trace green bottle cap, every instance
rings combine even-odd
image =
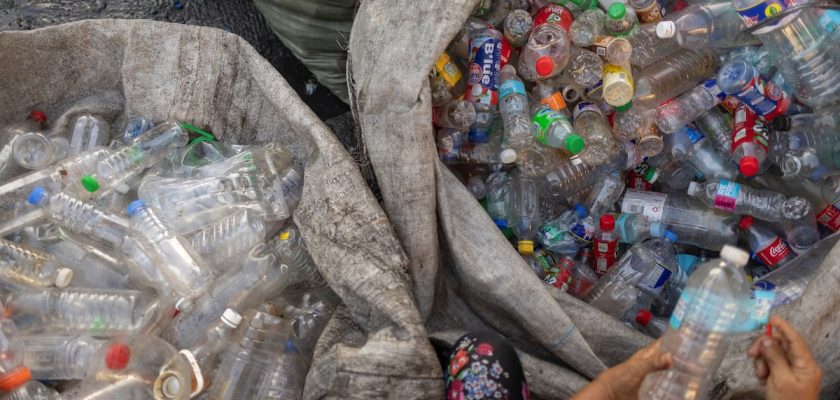
[[[622,105],[614,107],[616,108],[614,109],[618,112],[625,112],[632,108],[632,101]]]
[[[80,181],[82,185],[87,191],[92,193],[97,191],[100,187],[99,182],[94,177],[90,175],[83,176]]]
[[[569,134],[565,140],[565,146],[568,151],[573,154],[577,154],[582,151],[585,145],[585,141],[583,137],[575,134]]]
[[[649,167],[645,172],[643,176],[644,180],[649,183],[653,183],[656,179],[658,177],[658,173],[655,167]]]
[[[626,7],[624,3],[620,2],[617,2],[610,5],[608,9],[608,16],[613,19],[617,20],[623,18],[626,13]]]

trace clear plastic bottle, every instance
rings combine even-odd
[[[161,220],[157,213],[149,208],[141,200],[136,200],[129,205],[127,212],[130,218],[130,234],[139,240],[149,256],[173,289],[182,297],[191,298],[201,294],[209,286],[213,279],[213,271],[199,255],[187,240],[174,232],[172,228]]]
[[[280,318],[263,312],[257,311],[248,321],[247,325],[241,330],[237,344],[224,354],[219,365],[216,370],[219,377],[212,382],[208,394],[208,400],[255,398],[259,389],[258,385],[266,375],[270,374],[270,368],[274,359],[281,355],[289,330],[287,322]]]
[[[31,380],[22,384],[11,391],[4,393],[3,398],[5,400],[55,400],[59,399],[59,394],[56,390],[46,386],[42,382]]]
[[[752,35],[740,33],[744,27],[740,17],[729,1],[693,4],[682,10],[670,21],[661,21],[657,26],[657,35],[661,38],[674,38],[682,47],[691,49],[714,48],[726,48],[743,46],[753,44],[757,41]]]
[[[675,97],[692,88],[699,81],[713,75],[717,67],[718,60],[714,51],[709,49],[696,51],[685,49],[644,69],[636,78],[636,91],[633,99],[634,105],[655,107],[664,101]]]
[[[606,32],[611,35],[621,37],[629,35],[638,25],[638,21],[635,13],[633,9],[628,10],[628,5],[622,2],[616,2],[609,6],[604,22]]]
[[[751,250],[755,255],[754,257],[761,261],[764,265],[771,269],[779,268],[792,261],[796,256],[785,241],[773,232],[768,229],[754,225],[754,220],[752,216],[745,216],[738,222],[738,228],[745,232]]]
[[[325,287],[327,284],[307,250],[303,239],[297,227],[289,225],[278,233],[275,241],[272,242],[274,250],[277,255],[279,262],[287,265],[294,277],[294,281],[306,281],[310,287]]]
[[[500,229],[506,229],[510,225],[512,212],[510,208],[511,198],[512,179],[509,173],[503,170],[499,170],[488,175],[486,182],[487,194],[485,197],[487,206],[486,209],[489,215]]]
[[[504,35],[512,47],[521,47],[526,43],[531,32],[534,26],[534,22],[529,12],[523,9],[517,9],[510,12],[504,20],[503,29]]]
[[[714,107],[709,110],[694,120],[696,126],[711,142],[716,152],[727,160],[731,160],[732,152],[732,122],[731,118],[718,107]]]
[[[14,159],[14,154],[13,147],[20,137],[35,132],[42,132],[47,119],[46,114],[40,111],[32,110],[26,119],[9,125],[3,128],[0,137],[0,182],[4,182],[21,174],[27,170]]]
[[[434,125],[439,127],[452,128],[462,131],[466,131],[476,121],[474,104],[466,100],[456,99],[433,109],[432,116]]]
[[[664,236],[665,232],[665,226],[661,222],[649,220],[644,214],[630,213],[620,213],[615,220],[615,228],[619,242],[632,244],[641,242],[649,238],[660,238]]]
[[[79,200],[64,192],[57,192],[52,194],[45,188],[39,186],[34,188],[27,198],[27,202],[32,205],[45,208],[47,217],[54,222],[80,233],[88,235],[96,239],[104,241],[112,245],[120,246],[128,230],[128,222],[125,218],[102,209],[92,204]]]
[[[264,224],[261,219],[257,218],[248,210],[240,210],[235,213],[220,219],[198,231],[190,240],[193,247],[203,259],[207,260],[215,268],[217,272],[221,272],[227,268],[231,261],[240,259],[257,244],[264,241],[266,233]]]
[[[127,145],[133,143],[140,135],[154,127],[154,124],[148,119],[142,116],[133,116],[128,118],[119,138],[117,138]]]
[[[584,300],[594,307],[609,315],[626,322],[632,322],[640,309],[649,309],[655,298],[658,297],[676,269],[676,263],[672,243],[676,238],[671,232],[666,232],[665,239],[653,239],[633,245],[605,275],[596,284],[590,291]]]
[[[534,27],[530,37],[520,56],[519,65],[517,69],[523,79],[534,82],[558,75],[565,67],[568,61],[571,43],[567,31],[558,24],[548,23]]]
[[[465,99],[475,104],[476,120],[470,128],[468,137],[471,142],[485,143],[489,140],[488,131],[493,118],[493,112],[496,108],[498,102],[499,74],[501,66],[501,49],[503,37],[501,33],[492,28],[484,27],[470,30],[469,41],[470,57],[468,71],[479,71],[477,74],[470,72],[465,91]]]
[[[797,99],[808,106],[819,107],[834,103],[840,90],[840,53],[836,45],[836,39],[825,24],[819,23],[823,11],[813,6],[784,16],[777,24],[769,24],[753,33],[763,44],[775,65],[779,66],[780,71],[787,82],[791,83]],[[738,9],[738,1],[733,1],[733,5]]]
[[[653,0],[629,0],[628,4],[634,11],[639,22],[643,24],[656,23],[660,21],[662,17],[662,10],[659,1]]]
[[[781,168],[785,179],[804,178],[817,182],[828,176],[836,175],[840,174],[840,145],[834,143],[833,145],[817,147],[808,147],[787,153],[781,163]]]
[[[579,252],[572,269],[571,282],[567,290],[569,294],[578,298],[584,298],[599,279],[599,277],[592,268],[592,262],[593,256],[592,251],[588,248],[584,248]]]
[[[694,144],[694,152],[692,157],[689,161],[696,170],[701,173],[705,180],[734,179],[738,176],[737,166],[727,157],[726,158],[717,152],[710,140],[703,136]]]
[[[0,238],[0,255],[3,259],[0,263],[0,280],[6,280],[16,283],[37,288],[44,288],[54,285],[62,288],[68,286],[72,280],[74,272],[72,269],[65,267],[53,256],[40,250],[18,243],[13,242]]]
[[[0,360],[0,390],[5,391],[10,391],[18,387],[31,379],[32,375],[30,370],[23,362],[23,356],[20,341],[21,335],[13,321],[5,316],[0,317],[0,351],[4,355]],[[6,310],[8,310],[9,304],[5,302]]]
[[[721,258],[702,265],[692,274],[669,322],[669,327],[663,336],[661,348],[673,355],[673,365],[666,370],[652,373],[645,378],[640,388],[640,397],[651,399],[696,398],[702,397],[709,391],[712,377],[720,365],[741,324],[748,314],[744,304],[749,304],[749,283],[742,269],[748,262],[749,256],[745,251],[727,245],[721,252]]]
[[[58,148],[64,141],[53,141],[42,133],[38,132],[28,132],[15,137],[11,149],[11,154],[14,161],[17,165],[27,170],[37,170],[45,167],[61,158],[65,158],[67,154],[66,149]]]
[[[650,125],[653,124],[656,112],[655,108],[636,107],[631,104],[626,104],[616,108],[615,114],[613,117],[613,128],[612,133],[614,138],[618,141],[625,142],[633,140],[638,140],[645,129],[649,129]]]
[[[555,86],[549,83],[549,81],[541,81],[534,86],[532,93],[536,103],[549,106],[552,110],[564,113],[564,115],[570,116],[565,99],[561,91]]]
[[[638,149],[641,154],[646,157],[652,157],[661,153],[664,148],[664,141],[662,133],[651,119],[647,129],[642,129],[636,143]]]
[[[537,235],[537,239],[542,246],[551,252],[570,255],[576,254],[580,248],[591,244],[596,228],[594,221],[588,214],[587,210],[581,205],[577,204],[571,209],[566,211],[556,218],[547,222],[539,228]]]
[[[775,164],[784,167],[785,158],[789,155],[808,148],[812,148],[819,152],[827,153],[832,151],[836,143],[840,142],[840,131],[836,131],[828,128],[824,129],[820,128],[798,128],[788,131],[778,131],[774,130],[769,133],[769,138],[768,158]],[[832,157],[830,156],[825,158],[829,161]],[[794,164],[789,167],[795,167]],[[828,164],[833,165],[830,161]]]
[[[775,131],[811,131],[815,130],[822,131],[829,131],[836,130],[840,125],[840,106],[835,105],[822,108],[818,111],[811,113],[806,113],[795,115],[781,115],[771,121],[771,128]]]
[[[742,175],[749,177],[754,176],[769,167],[767,134],[765,126],[754,111],[744,104],[740,104],[735,111],[732,132],[732,159],[739,165],[739,169]]]
[[[594,45],[596,37],[606,35],[604,22],[606,18],[606,14],[598,7],[593,9],[585,10],[576,17],[570,28],[570,34],[572,43],[579,47],[588,47]]]
[[[113,290],[69,287],[64,289],[49,288],[34,292],[23,292],[11,294],[4,303],[13,311],[13,320],[26,319],[29,324],[34,324],[33,331],[47,329],[51,332],[71,334],[86,334],[105,337],[136,333],[142,328],[145,316],[145,297],[141,292],[133,290]]]
[[[517,153],[520,158],[533,143],[530,124],[528,120],[528,100],[524,85],[513,66],[508,63],[501,71],[499,75],[500,82],[499,91],[500,98],[499,108],[504,128],[504,142]]]
[[[466,80],[458,64],[449,55],[445,50],[435,62],[430,84],[432,88],[433,106],[439,106],[444,104],[455,98],[460,97],[464,92]]]
[[[26,335],[21,338],[23,361],[31,371],[33,379],[42,380],[61,380],[82,379],[88,371],[91,358],[99,349],[104,342],[88,336],[62,335]]]
[[[563,78],[572,82],[582,87],[591,87],[600,81],[603,68],[603,61],[597,54],[589,50],[572,47],[570,53],[571,55],[568,63],[562,74]]]
[[[573,109],[573,126],[575,131],[582,136],[587,144],[586,148],[579,154],[582,161],[590,165],[601,165],[607,163],[619,153],[622,149],[619,144],[614,141],[607,121],[599,109],[595,104],[588,102],[580,102]]]
[[[603,99],[609,104],[616,107],[629,103],[633,98],[635,88],[634,83],[634,78],[629,66],[618,65],[609,63],[604,65],[603,74]]]
[[[622,37],[604,36],[596,36],[593,46],[594,46],[593,51],[598,55],[604,58],[607,63],[618,65],[627,65],[632,55],[632,46],[628,40]]]
[[[660,39],[656,33],[656,24],[647,24],[641,25],[630,34],[627,38],[631,45],[632,50],[629,62],[632,65],[640,68],[644,68],[678,51],[680,47],[676,40],[670,39]]]
[[[533,253],[524,257],[523,257],[525,261],[537,277],[541,280],[545,279],[546,275],[550,268],[556,264],[556,260],[553,254],[549,252],[541,250],[537,250]]]
[[[783,204],[783,225],[785,229],[786,240],[794,252],[801,254],[815,244],[820,240],[820,234],[818,229],[813,205],[807,200],[801,197],[792,197]]]
[[[603,276],[612,267],[616,260],[617,256],[618,235],[615,231],[616,220],[613,215],[607,214],[600,217],[599,224],[599,229],[594,236],[594,247],[595,271],[599,276]]]
[[[613,173],[605,176],[598,187],[594,187],[583,203],[589,211],[589,214],[595,219],[599,219],[604,214],[611,211],[625,189],[625,180],[621,177],[619,173]]]
[[[71,125],[69,155],[74,156],[84,151],[89,151],[99,147],[107,145],[110,138],[110,124],[100,116],[89,114],[81,114],[75,118]]]
[[[262,399],[295,400],[302,399],[305,379],[308,368],[306,361],[299,352],[297,348],[291,340],[287,340],[282,354],[260,383],[256,398]]]
[[[668,135],[664,139],[665,147],[660,156],[667,156],[670,160],[677,161],[688,161],[694,156],[694,145],[704,138],[704,135],[691,125],[685,125]]]
[[[747,61],[737,59],[728,62],[719,69],[716,79],[719,87],[723,92],[736,98],[759,115],[769,120],[787,112],[791,102],[790,96],[779,86],[770,81],[766,81],[759,73],[758,69]]]
[[[751,215],[756,218],[768,221],[775,222],[782,220],[783,216],[783,204],[788,200],[786,196],[778,192],[766,190],[757,190],[729,180],[721,180],[704,183],[690,182],[687,193],[691,196],[699,199],[709,206],[723,211],[745,215]]]
[[[671,188],[678,190],[685,190],[696,172],[690,164],[683,162],[669,160],[669,159],[661,154],[647,159],[649,167],[644,173],[643,178],[649,183],[661,182]]]
[[[553,168],[542,180],[540,184],[550,194],[556,198],[564,199],[598,182],[601,176],[629,168],[640,163],[642,159],[638,154],[635,146],[631,144],[625,144],[625,150],[617,153],[608,163],[597,166],[590,165],[577,158],[567,160]]]
[[[534,114],[532,118],[532,123],[530,127],[531,135],[539,142],[547,146],[554,148],[561,148],[572,154],[579,154],[585,147],[585,139],[581,136],[574,133],[572,124],[564,114],[553,110],[547,106],[541,106]]]
[[[715,79],[710,79],[675,98],[660,105],[657,110],[656,123],[660,130],[667,134],[674,132],[698,118],[703,114],[720,103],[726,97],[717,85]]]
[[[536,179],[521,173],[514,173],[511,194],[512,228],[518,240],[518,251],[523,255],[533,254],[534,249],[534,238],[541,221],[539,202],[539,191]]]

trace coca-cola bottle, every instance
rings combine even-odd
[[[748,242],[755,258],[759,260],[766,266],[771,269],[775,269],[780,267],[793,260],[795,255],[786,242],[780,237],[768,229],[754,225],[754,220],[752,216],[744,216],[740,221],[738,226],[742,231],[746,232]]]

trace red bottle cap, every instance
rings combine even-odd
[[[641,309],[637,314],[635,318],[636,322],[643,326],[647,326],[650,322],[652,319],[652,314],[649,310]]]
[[[755,176],[759,170],[759,164],[758,160],[754,157],[750,156],[744,156],[740,161],[740,170],[741,174],[747,177]]]
[[[600,217],[599,223],[601,231],[613,231],[615,227],[615,219],[613,215],[609,214],[605,214]]]
[[[46,123],[47,121],[47,117],[45,113],[39,110],[34,110],[29,113],[29,118],[33,119],[37,121],[42,125]]]
[[[754,218],[751,216],[745,216],[739,221],[738,225],[739,229],[744,230],[748,229],[752,226],[754,222]]]
[[[554,68],[554,62],[552,58],[548,56],[540,56],[536,61],[535,68],[536,66],[536,72],[541,76],[547,76],[551,74]]]
[[[129,362],[131,357],[131,351],[128,345],[121,343],[112,343],[108,349],[105,356],[105,363],[108,368],[114,370],[119,370],[125,368]]]
[[[24,366],[20,366],[4,374],[0,375],[0,390],[7,391],[11,391],[30,380],[32,376],[30,370]]]

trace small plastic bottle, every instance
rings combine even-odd
[[[503,26],[504,35],[512,47],[521,47],[526,43],[534,25],[533,19],[528,11],[521,9],[517,9],[510,12],[505,19]]]
[[[595,233],[594,240],[595,271],[600,276],[605,275],[615,262],[617,257],[618,236],[615,231],[615,218],[609,214],[601,216],[599,223],[599,230]]]
[[[733,160],[738,164],[741,174],[747,177],[752,177],[769,167],[767,133],[765,126],[756,113],[746,105],[742,104],[737,107],[734,116],[734,122],[732,128],[732,143],[731,147]]]
[[[570,41],[567,31],[557,24],[547,23],[535,27],[529,39],[520,56],[518,70],[523,79],[534,82],[550,78],[560,73],[565,67],[569,59]]]
[[[693,197],[698,198],[706,204],[719,210],[740,214],[748,214],[760,219],[773,222],[780,221],[783,217],[782,212],[783,204],[788,200],[786,196],[778,192],[766,190],[757,190],[732,181],[722,180],[717,182],[713,181],[704,183],[691,182],[688,187],[688,194]]]
[[[628,11],[628,5],[622,2],[617,2],[610,5],[605,18],[604,22],[607,33],[611,35],[621,37],[629,35],[638,25],[638,21],[635,13],[632,9]]]
[[[232,260],[239,259],[265,238],[265,226],[262,220],[256,217],[248,210],[242,210],[220,219],[214,223],[203,228],[190,238],[193,247],[203,259],[207,260],[215,267],[218,272],[222,272]]]
[[[20,284],[37,288],[45,288],[54,285],[61,288],[68,286],[72,280],[74,273],[72,269],[65,267],[52,255],[25,245],[13,242],[0,238],[0,256],[7,259],[0,263],[0,279],[8,280]]]
[[[566,116],[563,113],[555,111],[547,106],[542,106],[534,113],[530,130],[533,137],[540,143],[553,148],[561,148],[571,154],[579,154],[584,148],[586,143],[584,138],[573,131],[573,127]]]
[[[575,255],[579,249],[591,243],[596,229],[594,222],[588,214],[587,210],[581,204],[576,204],[573,209],[568,210],[556,218],[547,222],[538,229],[537,238],[544,248],[555,253]]]
[[[698,118],[706,112],[720,103],[726,97],[717,85],[715,79],[710,79],[679,96],[660,105],[657,110],[656,123],[660,130],[667,134],[672,133]]]
[[[606,35],[604,23],[606,15],[602,10],[598,8],[585,10],[576,17],[570,28],[571,41],[577,46],[582,48],[592,46],[595,42],[596,37]]]
[[[435,107],[432,114],[433,120],[433,124],[438,127],[452,128],[462,131],[466,131],[475,121],[475,109],[474,104],[466,100],[457,99],[449,102],[439,107]]]
[[[91,114],[83,114],[76,117],[71,124],[69,155],[74,156],[84,151],[89,151],[99,147],[107,145],[110,138],[110,124],[101,117]]]
[[[33,379],[42,380],[67,380],[84,378],[89,368],[91,357],[97,352],[104,342],[87,336],[61,335],[27,335],[22,337],[21,342],[24,363],[31,370]]]

